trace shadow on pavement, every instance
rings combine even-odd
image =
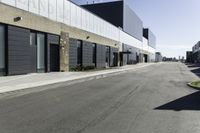
[[[200,77],[200,68],[198,68],[194,69],[190,70],[190,71]]]
[[[179,111],[188,110],[199,111],[200,109],[200,91],[193,93],[189,95],[182,97],[173,101],[160,106],[154,109],[157,110],[170,110]]]
[[[195,64],[185,63],[185,64],[190,70],[190,71],[199,77],[200,77],[200,64]]]
[[[184,64],[188,67],[200,67],[200,64],[194,64],[190,63],[186,63]]]

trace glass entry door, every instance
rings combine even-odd
[[[37,33],[37,71],[40,72],[45,72],[45,35],[41,33]]]

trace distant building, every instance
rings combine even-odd
[[[155,62],[161,62],[162,60],[162,54],[160,52],[156,52],[155,58]]]
[[[197,45],[196,43],[192,48],[192,53],[191,58],[193,59],[191,59],[193,63],[200,63],[200,40],[198,43],[197,41]]]
[[[163,57],[163,61],[166,62],[177,62],[178,60],[174,57]]]
[[[191,51],[186,51],[186,62],[189,63],[193,63],[193,52]]]
[[[185,60],[185,57],[183,55],[182,57],[179,61],[183,62],[184,64]]]

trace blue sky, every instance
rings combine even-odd
[[[192,46],[197,43],[200,39],[200,0],[129,0],[129,4],[143,21],[144,23],[144,27],[147,27],[151,29],[156,36],[157,38],[157,51],[161,51],[164,56],[172,57],[185,56],[185,51],[190,50],[191,50]],[[75,1],[82,2],[86,3],[87,0],[73,0]],[[89,0],[87,1],[91,2],[94,0]],[[99,1],[104,1],[102,0],[96,0]]]

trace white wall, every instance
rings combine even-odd
[[[147,51],[149,50],[148,40],[147,39],[143,37],[142,50]]]
[[[148,52],[155,54],[156,50],[150,46],[149,45]]]
[[[142,49],[142,42],[128,34],[120,30],[120,40],[119,41],[123,43],[137,48]]]
[[[4,3],[26,11],[32,12],[32,13],[46,17],[52,20],[66,24],[70,26],[78,28],[86,31],[91,32],[104,37],[126,44],[133,46],[137,48],[142,49],[142,42],[126,33],[104,20],[89,12],[82,8],[67,0],[0,0],[1,3]],[[151,51],[153,51],[152,48]]]
[[[155,49],[150,46],[149,45],[149,41],[145,38],[143,36],[142,49],[142,50],[146,51],[152,54],[155,54]]]

